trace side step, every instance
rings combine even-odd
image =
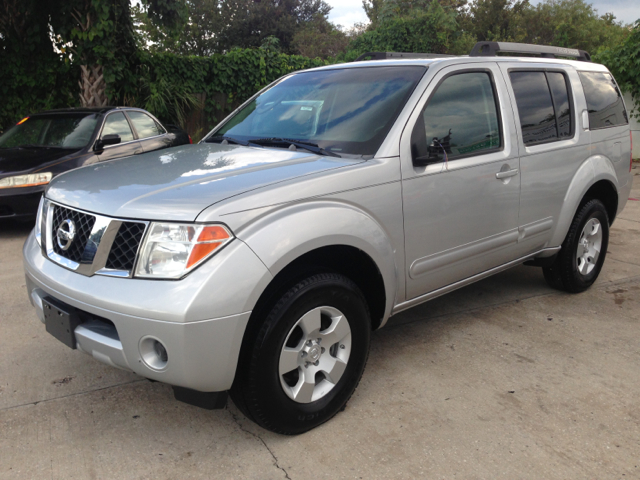
[[[226,405],[228,396],[228,391],[218,392],[201,392],[187,388],[172,386],[174,392],[174,396],[176,400],[198,407],[209,410],[220,409],[224,409]]]

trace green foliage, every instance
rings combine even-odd
[[[0,0],[0,95],[2,102],[0,109],[0,133],[10,127],[18,120],[34,112],[50,109],[76,105],[77,101],[77,86],[78,68],[65,61],[61,55],[55,52],[49,36],[48,15],[37,0]]]
[[[437,0],[433,0],[425,10],[418,9],[409,11],[405,16],[394,17],[394,16],[383,17],[380,25],[377,29],[366,32],[351,42],[346,53],[338,58],[345,60],[352,60],[361,54],[371,51],[388,51],[409,52],[448,53],[455,49],[460,40],[466,38],[458,27],[455,10],[449,8],[445,9],[439,4]]]
[[[640,106],[640,20],[637,20],[629,36],[621,43],[613,47],[601,50],[595,57],[594,60],[602,63],[608,67],[616,79],[622,90],[630,93],[636,107],[633,112],[633,116],[640,119],[640,111],[637,106]]]
[[[104,77],[108,87],[128,76],[132,66],[130,62],[136,50],[129,0],[48,0],[46,4],[49,12],[51,28],[61,44],[68,44],[67,54],[74,63],[82,65],[92,65],[99,64],[105,66]],[[111,97],[114,92],[108,92]]]
[[[320,58],[325,59],[336,56],[345,50],[350,41],[348,35],[331,23],[327,21],[325,17],[321,15],[317,15],[314,21],[310,22],[303,28],[296,33],[293,40],[293,46],[295,50],[304,56],[312,58]]]
[[[582,0],[547,0],[534,7],[527,7],[522,16],[520,29],[527,32],[523,38],[523,42],[582,49],[594,54],[602,47],[617,45],[628,35],[628,29],[618,22],[612,14],[599,15],[592,5]]]
[[[118,103],[145,108],[165,122],[184,124],[186,113],[197,104],[195,94],[205,93],[206,97],[204,108],[209,128],[229,113],[231,109],[251,96],[257,91],[283,75],[297,70],[324,65],[322,60],[282,54],[272,49],[261,48],[259,49],[234,49],[225,55],[215,54],[208,57],[190,56],[183,56],[170,53],[152,53],[140,51],[137,58],[138,64],[132,82],[127,79],[116,86],[117,91],[128,92],[124,96],[118,99]]]
[[[526,31],[523,16],[530,6],[527,0],[475,0],[469,7],[462,19],[463,28],[474,36],[479,41],[501,41],[522,42],[526,35]]]
[[[227,52],[234,48],[249,48],[260,47],[266,38],[273,36],[279,40],[282,51],[286,53],[294,53],[293,41],[296,33],[304,29],[320,16],[327,22],[326,17],[332,8],[323,0],[145,0],[142,5],[133,9],[140,47],[151,51],[168,52],[190,55],[208,55]],[[163,24],[156,21],[151,7],[162,2],[180,2],[184,5],[185,11],[184,18],[180,16],[181,27],[177,29],[167,29]]]

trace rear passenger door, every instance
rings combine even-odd
[[[157,150],[169,147],[171,144],[171,139],[164,128],[154,119],[149,115],[143,112],[128,110],[127,114],[137,134],[139,140],[145,152]]]
[[[578,125],[576,112],[584,110],[584,99],[575,92],[581,92],[580,80],[576,71],[570,66],[542,64],[513,64],[501,63],[501,68],[509,84],[517,124],[520,150],[521,186],[519,221],[518,255],[522,256],[547,247],[558,247],[550,244],[551,236],[557,224],[566,193],[579,167],[589,156],[589,132]]]
[[[500,265],[512,259],[517,237],[520,179],[514,123],[503,78],[495,62],[484,61],[480,64],[469,64],[447,67],[436,73],[409,120],[401,139],[401,154],[407,283],[406,299],[411,299]],[[430,159],[428,165],[420,166],[421,159]]]

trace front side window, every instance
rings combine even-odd
[[[226,136],[247,141],[268,138],[282,138],[313,143],[334,154],[374,155],[418,81],[424,74],[427,68],[416,66],[397,66],[336,69],[304,72],[290,76],[254,99],[216,132],[215,136]]]
[[[116,112],[108,115],[105,122],[101,136],[102,137],[109,135],[116,134],[120,136],[122,143],[134,140],[132,130],[123,112]]]
[[[127,112],[127,113],[135,129],[138,134],[138,138],[141,139],[161,135],[165,133],[163,128],[158,125],[157,122],[148,115],[142,112],[134,111]]]
[[[591,129],[596,129],[628,124],[628,118],[619,89],[612,76],[608,73],[590,72],[579,72],[579,74],[586,98],[589,115],[589,125]]]
[[[25,119],[0,136],[0,148],[31,147],[35,148],[39,147],[48,148],[53,147],[71,149],[79,149],[84,147],[90,142],[97,124],[97,116],[93,114],[52,114],[30,117]]]
[[[459,157],[486,153],[502,146],[496,97],[489,72],[467,72],[447,77],[437,88],[429,100],[412,133],[412,152],[414,159],[430,162],[434,162]]]
[[[518,109],[524,144],[530,145],[560,140],[571,137],[573,132],[573,125],[570,100],[565,75],[559,72],[527,71],[512,71],[510,75]]]

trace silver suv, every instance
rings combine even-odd
[[[48,333],[102,362],[173,386],[176,398],[205,408],[224,408],[228,392],[244,414],[265,428],[285,434],[302,433],[328,420],[344,407],[361,378],[368,356],[371,331],[384,326],[391,315],[523,262],[541,267],[551,286],[577,294],[595,282],[606,256],[610,225],[624,207],[630,190],[630,132],[625,107],[616,83],[605,67],[591,62],[585,51],[484,41],[465,57],[368,53],[371,59],[299,72],[284,77],[262,90],[216,127],[201,143],[82,167],[53,179],[41,203],[37,225],[23,247],[29,297]],[[499,50],[536,56],[497,56]]]

